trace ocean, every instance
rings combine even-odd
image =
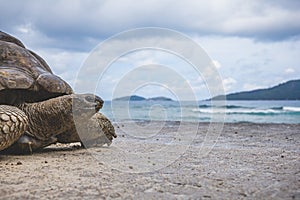
[[[129,101],[131,102],[123,101],[106,101],[101,112],[105,114],[108,118],[115,122],[126,121],[146,121],[150,120],[163,121],[179,121],[202,122],[214,122],[237,123],[241,122],[262,123],[281,123],[300,124],[300,101],[226,101],[226,104],[221,104],[217,105],[213,104],[209,101],[202,101],[198,102],[186,101],[181,102],[173,101]]]

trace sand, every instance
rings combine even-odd
[[[46,199],[50,198],[59,199],[182,199],[300,199],[300,125],[276,124],[254,124],[246,123],[226,124],[219,136],[218,132],[219,126],[209,128],[209,124],[205,123],[187,123],[169,122],[165,123],[157,122],[150,124],[143,122],[137,124],[124,122],[116,125],[118,137],[110,147],[94,148],[89,149],[79,148],[78,144],[66,145],[59,144],[50,146],[41,152],[30,155],[0,155],[0,167],[1,171],[0,188],[0,199]]]

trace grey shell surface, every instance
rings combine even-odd
[[[25,46],[17,39],[5,33],[0,31],[0,104],[15,104],[23,102],[36,102],[67,94],[73,93],[71,87],[63,80],[59,77],[53,74],[50,68],[42,58],[35,53],[25,48]]]

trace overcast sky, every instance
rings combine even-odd
[[[17,37],[30,49],[42,56],[48,63],[56,74],[60,76],[73,86],[77,74],[82,64],[89,54],[99,43],[120,32],[135,28],[150,27],[159,27],[172,29],[187,35],[204,49],[214,62],[222,78],[226,93],[269,87],[288,80],[300,78],[300,0],[218,0],[204,1],[188,0],[182,1],[160,0],[137,1],[129,0],[116,1],[108,0],[66,0],[62,1],[46,0],[41,1],[37,0],[12,0],[8,1],[0,0],[0,24],[1,30]],[[128,81],[124,82],[120,77],[125,77],[126,73],[139,65],[144,65],[156,63],[167,66],[182,74],[185,81],[193,88],[197,98],[202,99],[209,97],[204,81],[200,76],[186,69],[192,66],[186,65],[173,55],[169,55],[164,52],[156,52],[149,50],[135,52],[122,58],[114,63],[99,83],[97,93],[105,99],[110,99],[113,95],[111,91],[120,83],[125,87]],[[168,88],[159,88],[160,85],[140,87],[135,93],[149,97],[165,95],[173,97]],[[127,70],[121,70],[119,65],[126,66]],[[138,77],[138,73],[133,73]]]

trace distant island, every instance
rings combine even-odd
[[[113,99],[113,101],[173,101],[173,99],[165,97],[160,96],[162,97],[145,98],[141,96],[133,95],[131,96],[127,96]]]
[[[226,95],[225,96],[226,100],[300,100],[300,80],[293,80],[286,82],[270,88],[264,89],[260,89],[249,91],[233,93]],[[220,95],[215,97],[209,100],[219,100],[224,99],[224,95]]]
[[[246,91],[228,94],[224,96],[220,95],[206,100],[223,100],[225,96],[226,100],[300,100],[300,80],[293,80],[286,82],[270,88],[253,90],[251,91]],[[118,98],[113,99],[113,101],[174,101],[173,99],[161,96],[159,97],[146,98],[141,96],[135,95],[131,95],[133,96],[126,96]]]

